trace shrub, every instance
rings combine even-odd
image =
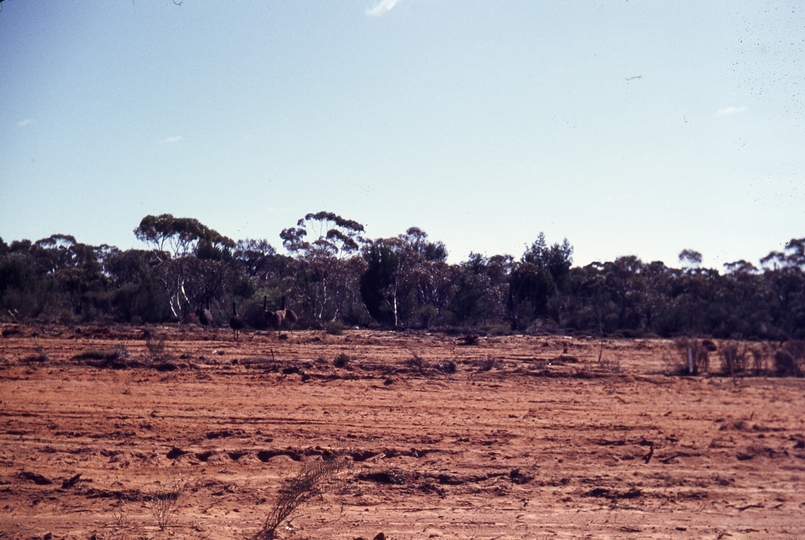
[[[344,353],[342,353],[337,356],[333,362],[333,365],[337,368],[344,368],[351,360],[350,356]]]
[[[621,365],[619,359],[612,353],[604,355],[603,346],[599,350],[599,356],[597,362],[599,368],[603,371],[611,373],[621,373]]]
[[[801,376],[802,372],[796,358],[791,353],[784,349],[776,351],[774,358],[775,371],[777,375],[782,377],[789,376]]]
[[[753,370],[755,375],[759,375],[766,372],[768,370],[767,361],[766,363],[767,357],[766,352],[762,346],[756,346],[749,349],[752,357],[752,364]]]
[[[749,355],[745,347],[735,342],[728,342],[723,345],[721,351],[721,355],[723,359],[722,373],[726,375],[734,376],[746,370]]]
[[[494,368],[496,364],[496,359],[489,357],[485,359],[479,360],[476,364],[480,371],[489,371]]]
[[[678,363],[675,364],[674,369],[675,374],[697,375],[707,373],[709,368],[709,360],[708,347],[704,342],[694,339],[684,338],[680,338],[674,341],[678,354]]]
[[[412,357],[406,361],[407,366],[413,371],[422,373],[428,368],[428,364],[419,356],[414,352]]]
[[[148,491],[145,504],[157,522],[160,530],[165,530],[168,526],[174,515],[179,498],[183,492],[186,484],[179,478],[168,479],[167,484],[153,487]]]
[[[454,361],[447,360],[443,360],[438,362],[435,366],[436,369],[444,373],[452,374],[457,371],[457,367]]]
[[[794,376],[798,377],[803,376],[802,364],[805,359],[805,341],[788,341],[783,344],[782,348],[775,353],[774,358],[774,363],[775,371],[778,376]]]
[[[276,529],[300,506],[312,498],[323,493],[324,483],[335,477],[349,468],[351,464],[344,456],[334,456],[330,455],[318,460],[305,462],[299,472],[294,476],[283,481],[276,500],[261,530],[254,536],[252,540],[271,540],[275,538]]]
[[[778,376],[786,376],[795,374],[796,368],[796,362],[791,354],[784,350],[778,350],[775,354],[774,359],[775,371]]]
[[[37,342],[35,348],[34,346],[35,353],[22,358],[22,362],[27,363],[43,363],[49,361],[50,359],[49,355],[45,352],[43,347]]]
[[[475,333],[468,333],[458,340],[460,341],[459,345],[472,346],[478,345],[479,339],[479,335]]]
[[[73,356],[72,359],[77,360],[84,360],[88,365],[99,368],[126,369],[131,361],[131,355],[123,344],[119,344],[105,351],[95,350],[90,350],[79,353]],[[135,366],[138,363],[134,362]]]
[[[326,324],[325,327],[325,332],[330,335],[334,335],[339,336],[343,334],[346,327],[341,321],[334,321]]]
[[[159,336],[155,336],[148,332],[145,338],[146,349],[147,348],[152,359],[157,360],[162,360],[165,355],[165,337],[161,335]]]

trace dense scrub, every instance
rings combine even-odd
[[[279,235],[288,254],[280,254],[266,240],[231,240],[193,219],[169,216],[146,216],[134,232],[150,249],[122,251],[109,245],[92,246],[79,243],[73,236],[58,234],[36,241],[0,242],[0,306],[3,318],[66,322],[159,322],[192,320],[197,306],[209,307],[218,326],[226,326],[233,301],[249,326],[264,329],[263,305],[276,310],[283,295],[300,317],[299,326],[322,327],[335,323],[400,328],[454,327],[473,328],[488,332],[515,331],[550,332],[556,331],[600,335],[692,335],[725,338],[772,339],[805,338],[805,238],[790,240],[784,252],[771,252],[757,267],[745,261],[725,265],[725,272],[699,267],[700,254],[686,250],[679,257],[689,265],[675,269],[658,261],[646,263],[633,256],[573,268],[570,243],[549,245],[542,234],[518,259],[508,255],[484,256],[472,254],[461,264],[448,264],[446,247],[415,226],[394,238],[365,239],[362,225],[329,212],[309,214]]]

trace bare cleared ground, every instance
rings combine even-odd
[[[382,531],[389,539],[662,538],[805,538],[805,381],[801,379],[666,376],[673,345],[663,340],[606,340],[599,364],[600,341],[559,337],[488,337],[471,346],[447,335],[350,330],[339,336],[311,331],[293,331],[282,341],[273,333],[249,332],[236,344],[228,331],[207,332],[193,327],[148,329],[166,339],[163,358],[156,361],[144,338],[145,327],[37,327],[5,325],[0,346],[0,539],[138,539],[142,538],[235,539],[254,535],[267,515],[281,480],[328,451],[347,451],[354,465],[343,477],[293,515],[278,537],[300,539],[370,539]],[[149,495],[179,478],[184,484],[174,519],[163,532],[146,506]],[[351,357],[344,367],[333,365],[340,353]]]

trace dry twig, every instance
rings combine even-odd
[[[323,484],[349,468],[351,464],[344,456],[326,456],[321,460],[305,462],[301,470],[294,476],[283,481],[276,500],[261,530],[254,536],[254,540],[272,540],[279,525],[289,517],[298,507],[317,495],[322,494]]]

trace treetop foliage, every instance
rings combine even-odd
[[[322,211],[317,213],[308,213],[305,217],[298,220],[296,227],[286,228],[280,234],[285,248],[291,253],[308,252],[326,254],[332,256],[343,255],[356,252],[367,241],[359,235],[364,232],[364,226],[355,221],[346,219],[331,212]],[[313,242],[307,242],[308,230],[310,230],[314,238]]]
[[[693,265],[697,265],[701,264],[703,259],[702,254],[694,250],[685,249],[680,252],[678,257],[679,261],[685,263]]]
[[[805,238],[800,239],[792,239],[786,244],[784,252],[773,251],[759,261],[764,266],[771,266],[775,268],[796,268],[805,269]]]
[[[139,225],[134,231],[136,238],[155,247],[160,252],[165,251],[166,245],[171,248],[174,257],[186,256],[199,246],[203,249],[221,250],[221,248],[235,248],[234,241],[212,229],[207,227],[194,218],[176,218],[170,214],[163,214],[159,216],[148,215],[142,219]]]

